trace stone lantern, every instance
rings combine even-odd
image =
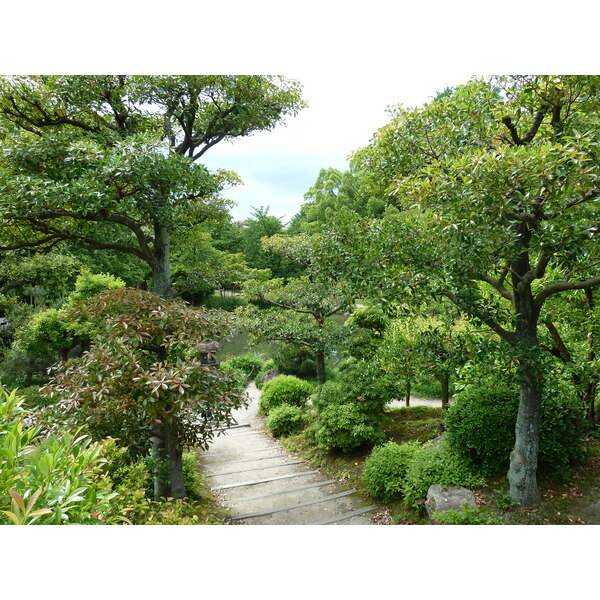
[[[206,341],[201,343],[196,346],[198,351],[201,356],[201,364],[208,366],[218,366],[221,362],[216,358],[215,353],[223,349],[223,346],[219,343],[215,341],[211,340]]]

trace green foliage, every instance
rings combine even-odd
[[[316,375],[316,364],[313,352],[309,348],[293,344],[278,344],[272,356],[277,368],[281,373],[293,375],[300,377],[308,377]]]
[[[54,409],[57,420],[66,419],[81,424],[97,439],[109,436],[125,439],[132,454],[147,455],[151,436],[168,441],[172,451],[193,446],[206,448],[219,426],[231,424],[231,409],[241,406],[245,400],[238,377],[230,371],[203,365],[196,346],[203,341],[223,337],[228,331],[231,323],[229,314],[192,308],[180,300],[164,300],[150,292],[123,288],[103,292],[72,311],[79,317],[104,322],[104,329],[94,342],[89,352],[79,358],[61,366],[51,383],[43,389],[48,395],[57,399]]]
[[[18,352],[31,356],[59,355],[70,348],[73,342],[73,336],[69,328],[63,312],[55,309],[50,309],[35,314],[29,323],[16,332],[14,349]]]
[[[394,442],[388,442],[382,446],[374,448],[366,461],[362,475],[362,480],[369,494],[375,498],[388,502],[402,498],[404,481],[409,463],[421,446],[415,442],[409,442],[398,445]]]
[[[72,308],[78,301],[86,300],[104,291],[111,289],[117,289],[125,287],[125,282],[121,279],[112,275],[103,273],[98,274],[90,272],[88,269],[84,269],[78,276],[75,281],[74,290],[67,296],[67,306]]]
[[[475,468],[487,477],[505,473],[509,465],[509,455],[515,442],[515,425],[519,400],[518,392],[514,388],[489,384],[484,387],[470,386],[458,394],[446,414],[445,423],[447,430],[448,441],[453,450],[461,455]],[[539,468],[541,473],[566,475],[569,465],[582,458],[582,446],[585,424],[581,408],[574,398],[569,398],[565,388],[561,390],[546,390],[542,404],[542,417],[540,439]]]
[[[221,367],[230,367],[242,372],[248,381],[256,377],[257,375],[263,368],[265,361],[261,355],[256,353],[249,353],[247,354],[234,356],[229,358],[221,364]]]
[[[233,296],[211,295],[202,302],[203,306],[208,309],[218,309],[232,312],[241,306],[244,306],[247,302],[242,296]]]
[[[272,409],[283,404],[287,404],[295,406],[304,406],[313,390],[314,386],[310,383],[290,375],[280,375],[267,382],[263,387],[259,401],[259,409],[262,414],[269,414]]]
[[[102,446],[92,444],[89,438],[68,433],[50,438],[42,438],[38,430],[25,426],[24,421],[27,414],[22,407],[22,402],[13,391],[10,395],[0,389],[0,515],[0,523],[27,524],[105,523],[118,522],[119,518],[108,519],[103,516],[114,496],[110,481],[103,472]]]
[[[204,496],[203,489],[205,475],[200,473],[197,453],[194,450],[183,453],[183,471],[184,483],[187,493],[187,497],[194,500],[200,499]]]
[[[433,513],[432,517],[438,524],[447,525],[499,525],[503,524],[501,519],[489,512],[483,512],[476,508],[469,505],[465,504],[460,511],[458,510],[437,511]]]
[[[359,411],[376,421],[381,421],[386,404],[391,400],[398,397],[398,382],[394,377],[381,371],[376,364],[369,361],[356,361],[344,368],[338,375],[335,381],[329,381],[320,387],[314,397],[313,404],[318,411],[324,411],[329,405],[354,404]]]
[[[355,326],[361,328],[370,330],[374,333],[380,335],[385,331],[389,324],[389,317],[380,305],[374,305],[372,306],[365,306],[355,309],[345,323],[346,326],[351,327]]]
[[[403,489],[404,501],[409,505],[418,507],[417,501],[425,497],[430,486],[434,484],[445,486],[455,485],[472,488],[484,485],[484,480],[473,473],[467,462],[459,455],[453,452],[445,445],[438,446],[424,445],[414,455],[407,468]]]
[[[284,403],[272,409],[269,413],[266,423],[272,434],[277,437],[294,433],[301,429],[304,423],[303,412],[301,407]]]
[[[347,452],[363,447],[373,446],[383,441],[384,435],[375,422],[363,413],[356,404],[340,404],[326,407],[319,415],[314,425],[314,436],[318,447],[328,450],[337,449]]]

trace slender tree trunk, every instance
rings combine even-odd
[[[151,453],[154,465],[154,498],[156,501],[170,496],[170,486],[168,480],[168,473],[167,469],[168,461],[168,456],[165,441],[165,433],[164,428],[157,427],[152,433],[150,440],[151,444]]]
[[[595,399],[598,386],[598,374],[593,373],[589,375],[591,379],[587,384],[583,395],[584,397],[584,402],[589,406],[588,413],[588,417],[591,422],[595,424],[598,423],[598,418],[600,414],[600,407],[598,413],[595,410]],[[593,332],[589,331],[587,338],[589,350],[587,358],[587,362],[593,362],[596,357]],[[590,315],[591,317],[593,315],[594,305],[594,298],[593,289],[585,289],[586,299]]]
[[[537,504],[540,499],[537,483],[537,474],[543,381],[543,375],[540,362],[540,352],[537,335],[537,326],[539,311],[528,287],[519,294],[515,294],[516,327],[515,346],[519,355],[520,399],[515,430],[515,445],[510,457],[510,467],[508,473],[510,497],[520,504],[526,506]]]
[[[152,279],[153,281],[152,288],[154,292],[162,297],[167,298],[172,295],[170,264],[170,234],[166,227],[158,223],[154,223],[154,260],[152,266]]]
[[[410,407],[411,387],[411,381],[407,379],[406,384],[405,405],[406,407]]]
[[[183,451],[177,440],[177,431],[176,424],[172,423],[167,428],[167,448],[169,463],[169,471],[170,497],[177,499],[182,499],[187,495],[184,483],[183,472]]]
[[[319,384],[324,384],[326,380],[325,371],[325,353],[322,351],[316,351],[315,354],[317,373],[317,379]]]
[[[448,407],[449,403],[449,376],[446,374],[444,374],[439,377],[440,384],[441,384],[442,407],[445,411]]]

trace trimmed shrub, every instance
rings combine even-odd
[[[313,390],[314,386],[310,383],[290,375],[279,375],[266,383],[263,388],[259,401],[259,411],[263,414],[268,414],[274,408],[283,404],[287,404],[297,406],[304,406]]]
[[[338,449],[344,452],[348,452],[366,446],[373,446],[382,442],[385,436],[376,423],[361,411],[356,404],[343,404],[329,406],[320,413],[314,425],[314,434],[318,447],[325,449]]]
[[[377,306],[368,306],[357,308],[345,322],[346,327],[355,326],[373,331],[381,334],[387,327],[389,323],[389,318],[385,312],[381,307],[376,305]]]
[[[502,520],[492,513],[479,511],[478,509],[468,505],[464,505],[461,511],[456,510],[438,511],[434,512],[431,518],[439,524],[448,525],[498,525],[502,524]]]
[[[453,452],[445,445],[438,446],[426,445],[418,449],[410,461],[406,473],[403,489],[404,501],[409,505],[418,507],[417,501],[426,497],[429,487],[434,484],[445,486],[455,485],[471,488],[484,485],[485,481],[474,473],[465,460],[459,455]]]
[[[253,379],[264,366],[265,362],[261,355],[254,353],[240,355],[231,357],[222,363],[244,373],[248,380]]]
[[[470,386],[457,395],[447,411],[445,422],[450,447],[470,462],[472,466],[485,476],[492,476],[507,472],[509,467],[510,455],[515,443],[515,426],[520,394],[514,389]],[[570,464],[582,458],[582,442],[585,429],[584,415],[576,400],[570,397],[567,390],[557,394],[548,388],[543,399],[540,438],[539,471],[543,473],[565,475]]]
[[[276,368],[283,373],[303,377],[316,376],[316,364],[313,352],[309,348],[291,344],[280,344],[274,352],[273,357],[276,364]]]
[[[391,441],[373,449],[366,461],[362,474],[362,480],[369,494],[373,497],[388,502],[402,498],[402,491],[409,462],[420,448],[420,444],[416,442],[410,442],[399,444]]]
[[[208,309],[219,309],[231,312],[243,305],[247,304],[247,300],[243,297],[239,296],[229,296],[213,295],[206,298],[202,303],[203,306]]]
[[[324,411],[328,406],[347,404],[356,405],[359,411],[367,416],[372,420],[380,422],[383,418],[385,406],[394,396],[395,385],[392,377],[384,373],[374,364],[362,361],[357,361],[346,368],[341,372],[335,381],[328,381],[320,387],[312,403],[318,411]]]
[[[269,414],[266,424],[273,435],[277,437],[294,433],[301,429],[304,422],[302,407],[294,406],[287,404],[283,404],[272,409]]]

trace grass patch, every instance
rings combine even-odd
[[[387,439],[399,443],[410,441],[418,441],[423,443],[435,438],[440,434],[440,429],[443,413],[442,409],[437,407],[416,406],[414,407],[404,407],[388,409],[382,425],[382,427]]]

